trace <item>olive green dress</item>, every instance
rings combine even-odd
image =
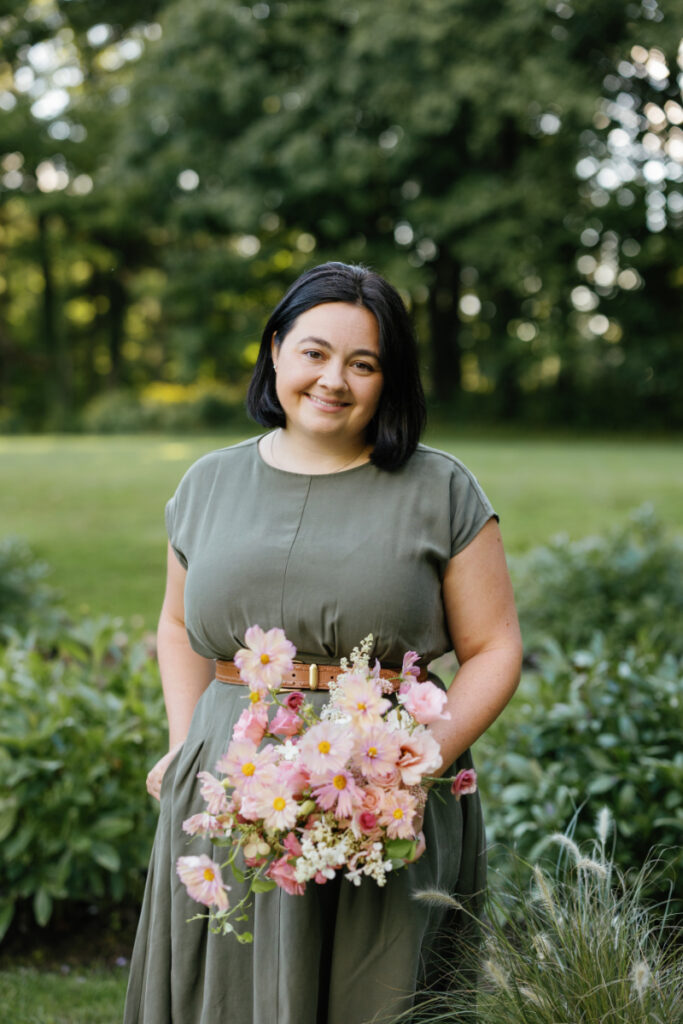
[[[495,513],[475,478],[455,457],[421,445],[401,470],[390,473],[368,464],[335,474],[305,475],[281,471],[264,463],[254,438],[201,457],[186,473],[166,509],[167,530],[178,559],[187,570],[185,593],[186,628],[192,647],[206,658],[232,659],[250,625],[283,628],[304,662],[336,663],[371,632],[375,638],[374,654],[385,667],[400,666],[405,651],[418,650],[424,664],[451,649],[441,596],[441,580],[449,559],[463,549]],[[182,820],[204,808],[196,777],[200,770],[211,770],[228,745],[234,723],[245,706],[246,689],[214,680],[199,700],[186,741],[167,771],[162,784],[159,819],[131,967],[124,1024],[353,1024],[385,1020],[412,1005],[415,990],[432,983],[446,964],[459,962],[458,937],[467,922],[447,906],[414,900],[413,890],[436,887],[464,898],[481,891],[485,883],[484,833],[478,793],[455,801],[443,786],[444,800],[430,793],[425,818],[426,852],[416,863],[391,875],[383,889],[367,878],[358,888],[340,877],[321,887],[310,883],[304,896],[289,896],[278,889],[255,897],[247,927],[254,933],[253,945],[210,933],[205,920],[187,921],[202,908],[188,897],[174,870],[178,855],[206,853],[221,858],[208,839],[190,839],[182,832]],[[240,886],[229,876],[232,903],[239,898]],[[472,766],[469,750],[457,761],[457,768]],[[321,706],[326,694],[314,693],[309,697]]]

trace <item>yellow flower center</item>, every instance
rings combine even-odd
[[[330,743],[326,740],[322,740],[318,745],[318,749],[321,754],[325,754],[329,753],[330,749]]]
[[[209,868],[206,868],[203,873],[204,879],[208,882],[212,882],[215,878],[215,874],[213,870]]]
[[[242,765],[242,771],[243,775],[248,776],[253,776],[255,770],[255,766],[252,762],[247,762]]]
[[[367,756],[371,758],[375,758],[377,755],[377,748],[373,746],[373,747],[368,748],[367,752]]]
[[[347,785],[347,781],[345,775],[336,775],[333,780],[334,787],[340,790],[345,789]]]
[[[259,693],[253,690],[249,695],[249,699],[252,704],[258,703],[260,699]]]
[[[365,702],[358,702],[357,705],[357,710],[362,711],[366,710],[367,706]]]
[[[274,799],[273,804],[273,808],[277,811],[281,811],[286,807],[286,802],[284,798],[279,796]]]
[[[262,664],[266,665],[271,662],[269,661],[271,660],[268,654],[265,653],[260,656],[260,660]]]
[[[404,815],[404,813],[402,809],[398,807],[396,808],[395,808],[393,812],[393,816],[396,820],[400,820]]]

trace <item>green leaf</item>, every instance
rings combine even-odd
[[[251,883],[251,891],[258,893],[266,892],[270,891],[276,887],[276,883],[274,881],[260,878],[254,878]]]
[[[391,839],[386,842],[385,849],[387,856],[393,860],[400,860],[409,859],[413,857],[417,848],[417,841],[406,839]]]
[[[238,882],[243,883],[245,880],[245,875],[240,869],[239,870],[233,860],[230,865],[233,875]]]
[[[0,800],[0,841],[4,840],[11,832],[15,822],[17,813],[17,802],[15,797],[10,796]]]
[[[0,902],[0,940],[1,942],[10,925],[14,915],[15,905],[14,901],[10,899]]]
[[[121,864],[120,857],[117,851],[110,845],[98,840],[92,843],[91,851],[91,855],[96,862],[107,870],[113,872],[119,871]]]
[[[53,903],[52,898],[44,887],[40,887],[35,894],[33,904],[35,918],[40,926],[45,926],[48,922],[51,916]]]

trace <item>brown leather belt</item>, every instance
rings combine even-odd
[[[294,689],[329,690],[329,683],[342,673],[339,666],[310,664],[295,662],[292,671],[284,674],[281,689]],[[245,685],[233,661],[216,660],[216,680],[227,683]],[[394,683],[390,692],[395,692],[400,688],[399,669],[381,669],[379,674],[382,679]],[[428,678],[427,670],[421,669],[418,681],[422,682]]]

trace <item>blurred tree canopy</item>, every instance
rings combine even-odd
[[[681,93],[683,10],[674,1],[564,0],[334,0],[240,3],[229,0],[159,0],[141,6],[129,0],[13,0],[0,6],[0,426],[70,427],[91,397],[109,389],[143,390],[155,381],[223,380],[245,385],[264,320],[286,286],[305,268],[330,258],[369,263],[400,287],[418,326],[431,401],[459,416],[594,425],[683,426],[683,358],[681,310],[683,283],[683,109]]]

